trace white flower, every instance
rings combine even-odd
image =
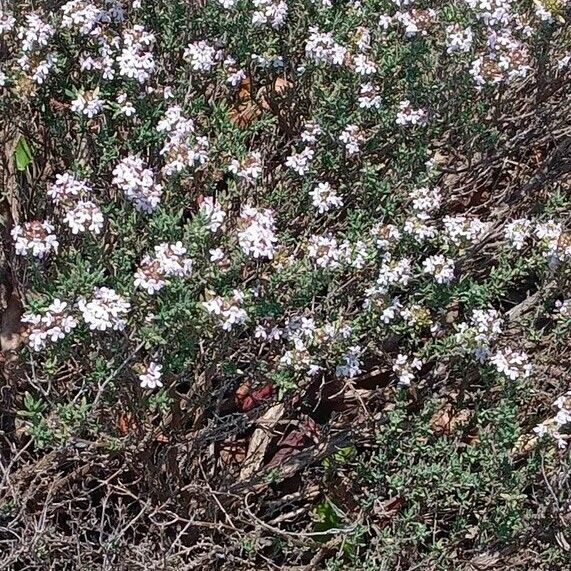
[[[396,123],[398,125],[424,125],[427,121],[427,115],[425,110],[421,109],[414,109],[408,100],[404,100],[399,103],[399,110],[397,114]]]
[[[400,313],[403,307],[398,298],[394,298],[389,306],[385,307],[381,313],[380,320],[382,323],[387,324],[394,320]]]
[[[458,25],[449,25],[446,29],[447,37],[446,39],[447,53],[462,52],[468,52],[472,46],[473,40],[473,33],[470,27],[463,29]]]
[[[529,219],[521,218],[513,221],[507,224],[504,233],[505,239],[509,242],[511,246],[517,250],[521,250],[524,246],[527,239],[531,236],[532,230],[532,223]]]
[[[120,108],[120,112],[126,116],[129,117],[136,115],[136,110],[132,103],[128,101],[127,101],[122,104]]]
[[[429,257],[423,261],[424,273],[432,275],[437,283],[442,284],[449,283],[454,277],[454,261],[441,255],[435,255]]]
[[[99,207],[93,201],[79,201],[74,207],[67,211],[64,221],[71,229],[73,234],[83,233],[88,230],[96,234],[100,233],[103,227],[104,219],[103,215]]]
[[[331,65],[343,65],[348,52],[346,48],[340,45],[334,41],[331,33],[321,33],[318,28],[313,26],[309,28],[310,36],[306,42],[305,51],[307,57],[313,60],[317,63],[327,63]]]
[[[166,284],[165,275],[160,266],[160,262],[156,259],[154,259],[149,256],[145,256],[142,260],[137,270],[134,275],[134,287],[144,289],[149,295],[153,295],[162,289]]]
[[[363,75],[370,75],[377,72],[377,68],[375,63],[370,60],[365,54],[357,54],[353,59],[355,70],[358,74]]]
[[[48,53],[45,58],[38,61],[27,54],[22,55],[18,60],[20,67],[29,74],[34,82],[40,85],[44,83],[50,72],[55,66],[57,62],[56,54]]]
[[[82,315],[84,320],[91,330],[107,331],[107,329],[122,330],[126,327],[126,316],[130,309],[131,305],[124,297],[116,293],[113,289],[105,287],[95,287],[90,300],[83,298],[78,299],[78,307]]]
[[[556,317],[560,319],[571,319],[571,299],[565,300],[558,300],[554,303],[557,310],[557,314]]]
[[[317,123],[308,122],[304,124],[304,129],[301,134],[301,140],[309,144],[314,144],[317,142],[317,138],[322,134],[321,128]]]
[[[141,84],[147,81],[151,76],[155,68],[155,63],[152,53],[152,49],[155,42],[155,36],[151,33],[146,31],[144,27],[140,25],[134,25],[132,28],[124,30],[122,37],[123,43],[123,47],[120,54],[116,59],[119,67],[119,74],[125,77],[135,79]]]
[[[362,364],[360,357],[363,352],[362,346],[350,346],[347,351],[343,356],[343,364],[336,366],[336,374],[338,377],[349,378],[353,378],[362,372],[361,368]]]
[[[409,386],[415,377],[415,371],[419,371],[422,367],[423,364],[421,360],[417,358],[411,358],[402,354],[398,354],[392,368],[397,375],[399,385]]]
[[[482,240],[489,228],[489,224],[482,221],[476,217],[469,219],[462,215],[446,216],[442,219],[444,225],[443,234],[445,240],[457,246],[476,243]]]
[[[162,243],[155,247],[155,257],[145,256],[142,261],[135,275],[134,286],[143,288],[151,295],[159,291],[165,286],[167,282],[165,278],[172,277],[187,277],[191,275],[193,265],[193,261],[186,256],[186,250],[180,241],[173,244]]]
[[[205,197],[201,203],[199,208],[200,214],[206,218],[206,227],[210,232],[215,233],[222,225],[225,219],[226,214],[219,203],[212,197]]]
[[[80,113],[86,116],[90,119],[99,114],[103,108],[104,100],[100,99],[95,91],[89,92],[78,92],[75,100],[73,100],[70,107],[73,112]]]
[[[217,262],[221,261],[225,259],[225,255],[223,250],[220,248],[216,248],[214,249],[210,249],[209,251],[210,257],[210,261],[213,262]]]
[[[0,35],[4,34],[13,30],[16,22],[15,18],[11,15],[0,11]]]
[[[227,299],[217,296],[202,304],[206,311],[212,315],[216,320],[221,328],[228,332],[236,326],[244,324],[248,320],[248,316],[245,310],[240,307],[244,296],[235,294],[241,294],[241,292],[236,292],[232,299]]]
[[[377,223],[371,228],[370,233],[375,242],[375,243],[378,248],[387,249],[391,246],[399,243],[401,238],[401,232],[394,224],[383,224]]]
[[[144,373],[139,375],[140,385],[143,388],[153,389],[158,388],[164,386],[161,380],[162,374],[162,365],[155,362],[150,362]]]
[[[43,314],[37,314],[25,313],[22,317],[22,323],[25,324],[24,336],[27,340],[28,345],[35,351],[39,351],[45,348],[50,340],[53,343],[61,340],[77,326],[77,321],[66,309],[68,304],[58,299],[54,300]]]
[[[206,41],[202,40],[188,45],[184,52],[184,58],[190,63],[192,70],[199,72],[209,72],[217,63],[219,59],[219,54],[215,47]]]
[[[232,160],[228,170],[236,175],[247,183],[252,184],[261,176],[262,168],[261,153],[257,151],[249,153],[246,158],[241,161],[234,159]]]
[[[313,259],[318,268],[336,268],[340,266],[341,251],[340,251],[337,240],[331,236],[324,236],[312,235],[309,239],[308,250],[308,254],[311,259]]]
[[[339,137],[339,140],[344,143],[347,154],[350,156],[357,155],[360,151],[360,144],[364,139],[363,134],[357,125],[350,124],[345,127]]]
[[[532,370],[532,366],[529,362],[529,358],[525,352],[517,352],[510,348],[505,348],[507,349],[497,351],[490,359],[491,364],[494,365],[498,372],[506,376],[511,380],[516,380],[522,378],[526,378],[530,376]]]
[[[167,176],[181,171],[187,167],[197,166],[205,164],[208,159],[209,143],[207,137],[196,137],[193,120],[185,117],[180,106],[173,106],[168,108],[164,117],[157,126],[157,131],[169,133],[160,153],[166,157],[166,163],[163,170]]]
[[[426,212],[432,212],[438,210],[442,202],[442,194],[438,188],[431,189],[426,187],[414,189],[410,194],[410,198],[412,201],[412,208],[417,211]]]
[[[263,25],[268,24],[277,29],[281,27],[285,22],[288,12],[288,6],[286,1],[282,0],[253,0],[253,3],[256,9],[252,16],[252,24],[257,25]]]
[[[328,211],[332,208],[338,208],[343,206],[343,200],[331,186],[327,181],[323,183],[318,183],[314,189],[310,193],[312,200],[312,204],[317,208],[319,213],[323,213]]]
[[[358,100],[359,102],[359,107],[367,109],[374,108],[379,108],[381,105],[381,98],[379,94],[379,88],[371,83],[363,83],[360,87],[360,91]]]
[[[121,160],[113,170],[113,178],[112,183],[122,190],[129,201],[133,202],[137,210],[148,213],[152,213],[158,206],[160,202],[162,194],[162,186],[156,183],[153,171],[147,168],[143,160],[138,157],[130,156]]]
[[[93,192],[87,181],[78,178],[68,173],[63,174],[57,174],[55,182],[48,186],[47,194],[56,205],[68,203],[73,203],[78,199],[88,196]]]
[[[377,279],[377,284],[382,290],[386,290],[391,285],[407,286],[412,276],[412,268],[410,258],[401,258],[403,259],[392,261],[385,261],[381,266],[378,278]]]
[[[273,213],[270,209],[260,209],[249,206],[244,206],[241,210],[238,237],[238,242],[244,253],[255,258],[273,258],[275,251],[275,243],[277,239],[275,235],[275,223]]]
[[[488,358],[490,351],[490,347],[502,332],[503,319],[497,310],[491,309],[474,309],[468,321],[460,323],[457,327],[457,332],[455,338],[457,343],[464,350],[472,351],[477,359],[482,363]]]
[[[57,253],[59,243],[55,234],[53,225],[46,221],[33,221],[27,222],[22,225],[15,225],[11,232],[11,236],[15,242],[15,247],[17,255],[25,255],[30,252],[36,257],[42,258],[51,252]]]
[[[286,162],[286,166],[293,169],[295,172],[301,176],[305,175],[313,158],[315,153],[313,149],[307,147],[300,153],[295,153],[287,157]]]
[[[43,46],[47,46],[49,41],[55,32],[54,28],[51,25],[44,23],[38,14],[30,13],[25,16],[26,26],[19,29],[18,38],[22,40],[21,49],[25,52],[29,52]],[[9,26],[9,21],[5,21],[4,27]]]
[[[417,241],[421,242],[436,237],[438,233],[436,227],[430,224],[431,220],[430,215],[423,212],[418,212],[417,214],[407,218],[404,225],[403,230],[414,237]]]

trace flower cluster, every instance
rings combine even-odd
[[[427,274],[432,275],[437,283],[442,284],[448,283],[454,279],[454,261],[441,255],[435,255],[429,257],[423,261],[423,271]]]
[[[126,29],[123,33],[123,46],[121,51],[116,60],[119,67],[119,74],[128,78],[134,78],[140,83],[144,83],[149,80],[153,73],[155,68],[155,64],[152,52],[152,48],[155,42],[155,38],[153,34],[146,31],[144,27],[140,25],[136,25],[130,29]]]
[[[67,310],[67,303],[63,302],[59,299],[55,299],[42,314],[26,313],[22,316],[22,322],[25,326],[24,336],[29,346],[35,351],[39,351],[45,348],[49,342],[55,343],[61,340],[77,326],[77,320]]]
[[[100,208],[91,198],[92,190],[87,182],[68,173],[61,175],[56,175],[55,182],[48,186],[47,194],[51,198],[55,205],[61,207],[65,213],[64,221],[70,228],[73,234],[77,234],[89,231],[95,234],[100,234],[102,230],[104,222],[104,218]]]
[[[305,46],[305,52],[307,57],[317,63],[325,63],[331,65],[343,65],[348,54],[347,48],[337,43],[333,38],[332,33],[321,33],[317,27],[309,27],[310,34]]]
[[[411,382],[415,379],[416,372],[420,371],[423,365],[422,361],[415,357],[412,358],[403,354],[399,354],[395,360],[392,369],[397,374],[399,385],[406,386],[410,386]]]
[[[527,269],[535,278],[569,270],[571,240],[562,200],[526,208],[533,200],[510,195],[505,184],[534,171],[512,161],[520,121],[538,121],[533,103],[525,101],[523,118],[503,114],[527,90],[549,83],[541,97],[550,99],[567,79],[571,54],[555,32],[567,4],[561,0],[522,4],[511,0],[468,0],[435,8],[410,0],[391,0],[379,6],[353,0],[343,9],[330,0],[314,0],[301,12],[286,0],[217,0],[193,6],[192,17],[181,29],[182,45],[173,40],[168,8],[118,0],[63,0],[55,12],[0,13],[0,33],[7,57],[0,71],[0,87],[8,110],[30,109],[47,134],[65,134],[46,173],[70,168],[47,186],[48,201],[27,199],[31,220],[11,228],[16,254],[46,258],[46,281],[80,292],[98,276],[115,277],[118,291],[136,290],[131,300],[103,286],[68,307],[57,299],[45,313],[25,315],[29,345],[37,351],[62,338],[82,320],[96,331],[129,329],[127,340],[148,333],[178,355],[174,362],[192,361],[195,355],[176,333],[189,326],[200,347],[215,338],[218,327],[235,337],[239,360],[259,359],[261,371],[287,385],[310,375],[355,380],[370,364],[394,371],[400,385],[408,386],[424,372],[432,375],[441,350],[447,367],[451,356],[513,380],[531,376],[531,355],[503,344],[504,319],[491,305],[502,308]],[[162,387],[162,367],[153,350],[135,370],[143,389]],[[550,327],[565,332],[570,314],[567,290],[561,292]],[[38,189],[47,181],[24,161],[17,147],[14,160]],[[91,231],[97,238],[59,246],[60,226],[67,236]],[[198,306],[209,315],[197,330],[184,319]],[[84,268],[71,272],[78,247],[91,248]],[[493,146],[512,157],[501,170]],[[101,206],[111,219],[105,233]],[[542,189],[542,202],[558,173]],[[538,161],[547,158],[538,144]],[[535,138],[535,126],[524,136]],[[563,290],[566,280],[553,280]]]
[[[328,211],[333,208],[339,208],[343,206],[343,200],[331,186],[328,182],[321,182],[316,185],[310,194],[313,206],[316,207],[320,214]]]
[[[571,423],[571,391],[568,391],[554,401],[553,406],[557,409],[557,413],[551,418],[541,423],[534,428],[534,432],[540,437],[549,436],[555,440],[559,448],[563,449],[567,448],[570,438],[570,436],[567,429]]]
[[[195,127],[193,121],[185,117],[180,106],[173,106],[168,108],[164,117],[157,126],[157,131],[167,133],[167,138],[160,153],[165,159],[164,173],[168,176],[179,172],[188,167],[203,165],[208,159],[209,143],[207,137],[195,136]]]
[[[78,300],[78,307],[82,315],[84,320],[91,330],[105,331],[109,329],[121,331],[127,326],[126,318],[131,306],[130,302],[110,288],[104,287],[95,287],[89,300],[83,297]]]
[[[261,176],[262,170],[261,152],[255,151],[246,156],[241,162],[235,159],[232,160],[228,170],[247,183],[252,184]]]
[[[252,16],[252,23],[255,25],[270,25],[275,29],[282,27],[285,22],[288,12],[288,5],[286,1],[282,0],[253,0],[254,7],[256,8]]]
[[[414,109],[410,101],[408,100],[404,100],[399,103],[399,110],[396,119],[396,124],[404,126],[411,125],[422,125],[426,124],[428,118],[425,109]]]
[[[138,377],[140,381],[140,385],[142,388],[151,389],[159,388],[163,386],[163,384],[161,380],[162,376],[162,365],[153,361],[146,366],[144,370]]]
[[[515,380],[530,377],[532,370],[532,366],[529,362],[529,358],[525,352],[514,351],[514,350],[508,347],[503,350],[498,350],[490,359],[490,363],[496,368],[498,372],[504,375],[511,380]]]
[[[43,313],[25,313],[22,317],[22,322],[25,326],[23,334],[27,344],[35,351],[40,351],[46,348],[49,343],[55,343],[65,338],[79,323],[77,318],[69,304],[55,298]],[[105,331],[109,329],[122,330],[126,327],[126,316],[130,308],[130,303],[112,289],[105,287],[96,287],[93,291],[93,296],[89,301],[82,297],[78,300],[76,309],[80,312],[85,322],[91,330]]]
[[[127,199],[132,202],[137,210],[147,213],[151,213],[156,210],[160,202],[163,190],[162,185],[155,182],[155,176],[152,170],[147,167],[143,160],[140,157],[130,156],[121,160],[117,166],[113,169],[113,183],[124,192]]]
[[[31,221],[20,225],[16,225],[10,232],[15,244],[16,253],[20,255],[25,255],[31,252],[34,257],[43,258],[51,252],[57,253],[59,243],[54,232],[55,228],[49,221]]]
[[[503,321],[499,312],[493,309],[481,310],[483,309],[475,309],[467,322],[461,322],[457,327],[456,342],[463,350],[473,352],[477,359],[483,362],[490,354],[490,347],[497,339],[502,332],[502,325]]]
[[[78,92],[75,99],[71,103],[70,109],[74,112],[85,115],[87,118],[91,119],[103,111],[104,102],[98,95],[97,89],[93,91]]]
[[[246,323],[248,319],[248,314],[241,306],[245,299],[243,293],[238,290],[234,290],[233,296],[226,298],[219,296],[212,297],[209,301],[203,303],[203,306],[206,310],[216,321],[221,328],[225,331],[230,331],[235,327]]]
[[[193,71],[205,73],[208,72],[216,66],[220,60],[221,56],[221,52],[207,41],[201,40],[188,45],[184,52],[184,57],[186,61],[188,61]]]
[[[249,206],[243,206],[240,216],[240,228],[238,232],[238,241],[241,248],[246,255],[255,258],[273,258],[275,251],[275,244],[277,241],[275,234],[275,223],[274,216],[271,210],[267,209],[260,209]]]
[[[171,277],[186,277],[190,275],[192,271],[193,261],[186,256],[186,250],[180,241],[174,244],[163,243],[155,247],[155,257],[145,256],[135,274],[135,287],[140,287],[146,290],[151,295],[157,292],[167,284],[166,278]]]
[[[206,224],[206,228],[213,233],[217,232],[224,222],[226,217],[226,213],[218,202],[212,197],[204,197],[199,207],[200,214],[205,218]]]

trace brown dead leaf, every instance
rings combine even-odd
[[[219,451],[220,460],[226,465],[242,464],[246,458],[247,450],[247,444],[246,439],[240,439],[235,441],[230,441],[221,443]]]
[[[247,412],[253,409],[260,402],[271,397],[275,391],[272,384],[268,383],[260,388],[253,391],[250,390],[250,384],[244,383],[237,388],[235,395],[235,403],[239,410],[243,412]]]
[[[393,518],[400,510],[404,504],[404,499],[398,497],[394,497],[384,501],[376,500],[373,506],[373,514],[381,521],[387,521]]]
[[[229,111],[229,117],[230,121],[240,128],[243,129],[249,126],[261,113],[258,107],[253,102],[248,102],[237,105]]]
[[[21,317],[23,313],[23,308],[16,294],[13,292],[6,301],[6,306],[2,314],[1,320],[0,339],[0,349],[4,352],[15,352],[22,344],[22,328]]]
[[[441,435],[449,435],[458,427],[467,423],[473,415],[472,411],[465,409],[459,411],[455,411],[453,406],[449,403],[448,403],[434,413],[430,421],[430,427],[434,433]]]
[[[276,98],[284,95],[287,91],[293,87],[292,83],[282,77],[278,77],[270,87],[266,86],[260,88],[254,98],[252,92],[252,87],[249,78],[245,78],[240,84],[236,94],[234,107],[229,112],[229,117],[232,123],[241,128],[245,128],[261,115],[262,111],[267,111],[273,108],[272,104]]]
[[[126,436],[133,432],[137,429],[137,423],[134,418],[133,414],[130,412],[121,412],[117,420],[117,428],[121,435]]]
[[[490,569],[494,569],[500,561],[500,557],[499,553],[495,552],[496,553],[486,553],[478,555],[471,559],[470,563],[470,567],[476,571],[485,571]]]
[[[239,85],[236,95],[236,101],[234,107],[229,112],[230,121],[240,128],[245,128],[255,119],[261,114],[261,110],[252,98],[251,89],[251,83],[249,78],[245,78]]]
[[[516,441],[512,449],[512,454],[517,455],[525,455],[530,453],[536,446],[539,440],[535,435],[524,434],[519,437]]]
[[[260,102],[260,106],[265,110],[270,110],[272,107],[271,103],[276,97],[283,96],[287,91],[293,87],[293,83],[279,76],[268,90],[268,87],[263,87],[259,90],[257,95]]]
[[[256,473],[262,464],[267,447],[273,436],[272,432],[276,425],[283,415],[284,409],[283,403],[278,403],[269,408],[257,421],[258,426],[255,430],[251,438],[248,448],[248,452],[246,457],[238,479],[242,481],[246,480]]]

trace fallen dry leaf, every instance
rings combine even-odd
[[[236,102],[233,108],[229,112],[230,121],[241,128],[245,128],[255,119],[261,114],[261,110],[252,98],[251,89],[251,83],[249,78],[245,78],[239,85],[236,95]]]
[[[272,109],[272,104],[275,98],[283,95],[287,90],[292,88],[293,84],[284,78],[278,77],[270,87],[266,86],[260,88],[256,95],[256,101],[252,96],[252,88],[250,80],[246,77],[239,85],[236,96],[236,102],[233,108],[229,112],[230,121],[241,128],[246,128],[252,121],[260,116],[262,112]]]
[[[471,568],[478,571],[484,571],[489,569],[493,569],[500,561],[500,554],[496,552],[492,553],[478,555],[471,559],[470,564]]]
[[[222,462],[226,465],[239,464],[243,463],[246,458],[247,452],[247,446],[246,439],[241,439],[234,441],[222,442],[219,449],[219,455]]]
[[[12,293],[6,301],[6,306],[1,317],[0,342],[0,349],[5,352],[17,351],[23,342],[21,333],[22,329],[21,317],[23,313],[23,308],[16,294]]]
[[[449,435],[458,427],[467,423],[470,419],[473,413],[467,409],[463,409],[459,411],[455,411],[453,406],[449,403],[447,403],[440,409],[433,414],[429,423],[430,427],[436,434],[443,435]]]
[[[273,395],[274,389],[272,384],[268,383],[259,389],[249,392],[249,385],[241,385],[236,392],[236,403],[239,409],[243,412],[247,412],[251,410],[262,401],[269,398]],[[242,388],[247,386],[247,392]]]
[[[245,460],[239,476],[240,481],[246,480],[258,471],[263,461],[267,447],[273,436],[272,432],[276,425],[283,415],[284,409],[283,403],[278,403],[269,408],[257,421],[258,426],[255,430],[251,438]]]
[[[270,89],[263,87],[258,91],[258,99],[260,102],[260,106],[265,110],[270,110],[271,106],[272,100],[276,95],[280,96],[284,95],[286,91],[292,88],[293,84],[284,78],[278,77],[273,84]]]
[[[121,435],[125,436],[129,434],[137,429],[137,424],[132,413],[130,412],[121,412],[117,420],[117,428]]]

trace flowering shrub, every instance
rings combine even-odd
[[[269,561],[310,563],[312,540],[345,536],[344,548],[332,542],[330,568],[382,568],[428,561],[439,548],[451,569],[453,553],[483,551],[525,536],[533,521],[493,506],[469,523],[462,506],[449,504],[454,517],[428,538],[423,526],[442,517],[429,499],[420,500],[401,482],[429,477],[397,461],[420,438],[435,456],[422,415],[445,396],[459,406],[466,397],[472,421],[465,433],[443,430],[459,446],[527,457],[526,472],[497,489],[496,503],[531,486],[539,457],[556,473],[571,435],[571,401],[565,367],[569,365],[571,245],[569,179],[569,7],[567,0],[449,0],[439,3],[417,1],[241,0],[77,0],[36,3],[21,0],[0,12],[0,108],[5,151],[3,161],[2,346],[8,398],[4,435],[8,472],[62,450],[76,463],[73,446],[85,447],[90,490],[103,488],[112,513],[85,510],[85,522],[101,521],[96,539],[81,538],[58,554],[53,547],[80,524],[65,522],[50,503],[45,562],[22,543],[43,515],[19,510],[17,492],[6,491],[5,565],[20,561],[39,568],[61,568],[63,557],[86,557],[95,569],[160,565],[174,569],[217,568],[222,542],[232,563],[258,569]],[[290,460],[297,453],[318,470],[325,487],[292,516],[268,491],[302,470]],[[326,489],[333,482],[363,482],[354,506],[332,509],[341,499]],[[423,505],[411,516],[418,533],[401,555],[384,545],[405,545],[403,505]],[[507,409],[512,423],[490,444],[490,423]],[[560,482],[560,528],[571,519],[568,489]],[[96,502],[91,491],[67,496],[68,508]],[[349,445],[357,456],[335,474],[331,467]],[[398,501],[391,521],[379,515],[390,491]],[[303,526],[308,542],[294,554],[288,543]],[[76,481],[53,458],[47,470]],[[398,428],[408,414],[419,434]],[[377,498],[366,486],[376,482],[384,489]],[[251,491],[261,495],[255,508],[247,501]],[[561,556],[551,551],[534,568]],[[214,529],[224,520],[230,540]],[[137,553],[127,549],[147,536]],[[402,451],[391,449],[402,433]],[[571,538],[556,539],[563,551]],[[386,461],[387,474],[374,471]]]

